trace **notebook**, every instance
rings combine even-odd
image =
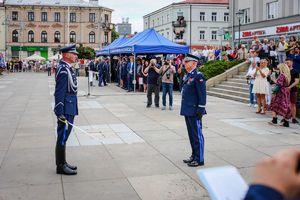
[[[201,181],[204,185],[208,192],[212,200],[243,200],[247,192],[249,187],[245,181],[241,176],[236,168],[232,166],[223,166],[225,167],[221,167],[202,169],[198,170],[197,173]]]

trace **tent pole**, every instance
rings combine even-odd
[[[134,78],[133,82],[134,86],[134,92],[136,92],[136,54],[134,54],[134,77],[132,78]]]

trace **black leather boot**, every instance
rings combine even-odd
[[[273,117],[272,121],[268,123],[273,124],[275,124],[273,125],[277,124],[277,120],[278,118],[277,117]]]
[[[56,152],[55,150],[56,156],[56,166],[57,164],[56,172],[57,174],[72,175],[76,175],[78,171],[70,169],[65,162],[65,160],[64,147],[56,145]]]
[[[285,119],[284,118],[283,125],[285,127],[289,127],[289,121],[288,121]]]
[[[64,162],[67,166],[69,168],[73,170],[77,170],[77,166],[74,166],[67,163],[66,158],[66,146],[64,146],[64,158],[65,158]]]

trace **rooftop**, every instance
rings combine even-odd
[[[37,5],[44,6],[62,6],[87,7],[103,7],[98,4],[98,1],[91,2],[82,0],[6,0],[5,3],[5,5],[22,5],[22,6],[26,5],[33,6],[39,6]],[[109,9],[108,7],[107,9]]]
[[[187,0],[180,2],[174,4],[229,4],[229,0]]]

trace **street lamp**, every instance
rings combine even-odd
[[[239,21],[239,30],[238,28],[239,36],[239,46],[241,43],[241,39],[240,30],[241,24],[241,20],[244,16],[244,12],[242,10],[238,10],[240,11],[236,12],[236,15]]]

